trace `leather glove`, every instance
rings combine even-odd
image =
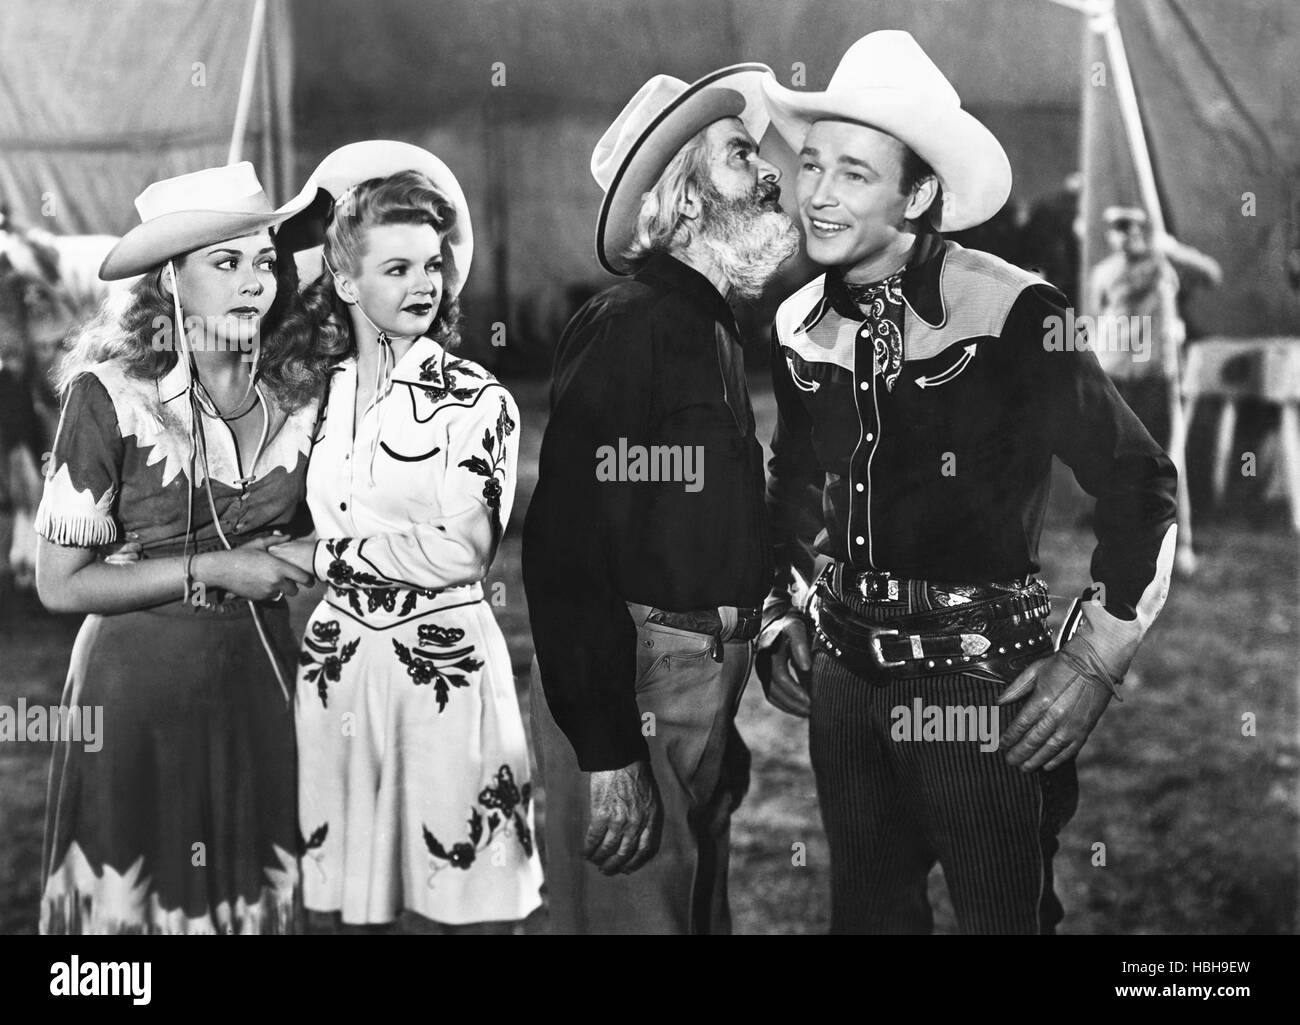
[[[1133,658],[1144,627],[1139,621],[1124,621],[1110,615],[1099,603],[1084,603],[1078,631],[1053,655],[1026,668],[996,700],[1000,706],[1029,697],[1018,716],[1002,734],[1000,744],[1009,762],[1027,772],[1041,768],[1052,771],[1076,756],[1087,740],[1113,695],[1119,700],[1119,686]]]

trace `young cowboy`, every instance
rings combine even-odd
[[[1090,352],[1045,343],[1067,314],[1059,291],[997,258],[946,242],[936,231],[973,227],[995,214],[1011,191],[1010,164],[994,136],[962,109],[955,91],[906,32],[875,32],[852,45],[824,93],[799,93],[763,82],[775,126],[801,157],[795,192],[810,258],[828,270],[789,298],[777,312],[773,363],[778,409],[768,492],[778,583],[765,608],[759,667],[770,701],[793,714],[810,716],[810,750],[831,851],[833,932],[929,932],[932,923],[925,882],[935,860],[942,864],[960,927],[965,932],[1051,932],[1063,913],[1052,891],[1051,860],[1077,798],[1074,759],[1122,680],[1139,642],[1164,602],[1174,547],[1174,472],[1170,462],[1119,397]],[[1059,652],[1047,633],[1047,588],[1033,577],[1054,454],[1098,500],[1092,585],[1068,618]],[[798,577],[811,581],[816,554],[831,560],[812,591],[812,651],[804,618],[791,604]]]
[[[731,720],[751,667],[760,604],[770,579],[763,498],[762,453],[748,399],[737,327],[728,301],[756,297],[781,263],[797,250],[798,230],[778,206],[777,170],[757,155],[767,120],[757,82],[771,71],[751,64],[722,69],[690,85],[662,75],[644,85],[596,147],[591,168],[604,192],[596,249],[605,268],[627,278],[593,299],[572,319],[559,343],[538,484],[525,524],[523,569],[540,674],[532,688],[532,718],[546,796],[546,851],[552,927],[557,932],[638,933],[728,932],[725,886],[730,815],[743,793],[748,768]]]

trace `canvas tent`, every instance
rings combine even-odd
[[[641,82],[659,71],[690,79],[723,64],[752,58],[769,63],[785,81],[823,87],[849,39],[877,27],[908,27],[949,73],[968,104],[1004,138],[1019,172],[1017,195],[1027,198],[1055,187],[1077,162],[1080,35],[1077,18],[1046,3],[824,0],[810,6],[778,0],[554,0],[545,4],[514,0],[288,0],[269,0],[268,27],[244,151],[279,201],[330,148],[359,137],[391,136],[424,144],[451,162],[467,189],[479,244],[466,305],[537,302],[576,282],[598,283],[603,277],[591,249],[599,193],[587,167],[594,142]],[[0,55],[7,72],[0,104],[0,186],[30,222],[41,222],[40,199],[51,190],[61,197],[55,231],[121,233],[134,221],[131,199],[150,179],[225,160],[254,0],[199,3],[164,0],[89,4],[63,0],[17,0],[5,6]],[[1051,41],[1028,52],[1011,41],[1028,32]],[[190,84],[195,63],[205,69],[205,86]]]
[[[570,0],[541,4],[497,0],[437,5],[395,1],[376,6],[384,17],[369,17],[344,0],[294,7],[294,36],[298,46],[294,104],[299,154],[312,159],[343,135],[370,129],[410,133],[437,152],[453,153],[477,188],[471,198],[491,256],[477,287],[493,298],[503,293],[525,305],[559,295],[568,283],[602,281],[591,245],[600,193],[588,170],[592,146],[632,93],[653,74],[666,73],[690,80],[718,66],[746,59],[766,62],[785,82],[824,87],[848,41],[876,27],[908,27],[949,73],[968,104],[1004,136],[1022,175],[1020,193],[1026,198],[1054,188],[1075,165],[1078,137],[1080,36],[1077,18],[1050,5],[996,0],[983,3],[822,1],[806,5],[779,0],[655,0],[651,2]],[[1005,62],[989,58],[1006,47],[1014,26],[1054,40],[1049,46]],[[427,81],[426,88],[385,89],[394,68]],[[333,33],[331,23],[348,24],[348,33]]]
[[[266,26],[243,149],[279,201],[330,148],[360,137],[391,136],[427,145],[454,166],[468,193],[479,245],[466,303],[505,320],[515,307],[548,303],[575,282],[601,283],[591,241],[599,193],[587,170],[592,145],[623,103],[648,76],[663,71],[686,79],[741,59],[765,61],[788,84],[823,87],[848,43],[873,28],[908,28],[950,77],[966,103],[1004,142],[1016,173],[1015,198],[1023,203],[1057,190],[1066,175],[1086,162],[1093,205],[1135,198],[1108,93],[1088,84],[1096,47],[1080,14],[1048,0],[588,0],[375,0],[266,0]],[[195,3],[189,0],[10,0],[0,18],[0,186],[26,220],[63,232],[121,232],[134,221],[131,199],[151,179],[226,160],[256,0]],[[1299,86],[1300,10],[1289,0],[1133,0],[1121,6],[1121,21],[1171,227],[1180,237],[1215,255],[1241,283],[1200,301],[1193,318],[1216,331],[1296,331],[1296,297],[1278,286],[1279,249],[1286,244],[1300,130],[1287,105]],[[1247,191],[1259,197],[1254,219],[1234,213]]]
[[[138,2],[88,2],[84,0],[16,0],[0,8],[0,192],[24,221],[59,234],[120,234],[137,221],[131,200],[151,180],[226,162],[254,7],[252,0],[212,3],[157,0]],[[272,2],[265,23],[266,41],[243,154],[256,162],[268,186],[290,181],[292,172],[286,163],[291,49],[287,41],[287,9]]]
[[[1294,98],[1300,94],[1300,5],[1288,0],[1143,0],[1116,5],[1167,228],[1175,237],[1217,258],[1225,266],[1225,287],[1215,290],[1191,294],[1185,311],[1194,333],[1236,337],[1300,334],[1300,298],[1284,271],[1288,251],[1296,247],[1300,196],[1300,121],[1294,114]],[[1113,67],[1099,35],[1089,32],[1082,78],[1084,166],[1087,170],[1085,267],[1105,253],[1100,212],[1109,205],[1142,205],[1141,192],[1120,117]]]

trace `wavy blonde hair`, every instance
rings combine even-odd
[[[283,330],[285,349],[303,359],[315,377],[323,383],[331,366],[357,352],[348,305],[337,294],[329,267],[341,272],[356,273],[366,249],[368,229],[378,225],[428,223],[443,237],[455,225],[456,211],[449,199],[424,175],[415,171],[402,171],[388,177],[366,180],[345,193],[335,205],[325,233],[323,255],[327,268],[304,289],[288,316]],[[445,276],[441,304],[426,335],[450,351],[461,343],[459,299],[447,292]]]

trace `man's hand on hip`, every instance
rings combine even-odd
[[[658,849],[662,824],[662,810],[658,790],[648,761],[638,761],[620,769],[590,772],[590,824],[582,853],[606,875],[634,872],[651,858]]]
[[[1015,720],[1002,734],[1000,744],[1009,764],[1028,772],[1041,768],[1051,771],[1074,757],[1085,743],[1111,699],[1112,694],[1106,683],[1080,671],[1079,663],[1059,652],[1026,668],[996,701],[1001,706],[1031,695]]]
[[[798,615],[788,614],[768,627],[760,641],[756,662],[756,668],[768,701],[780,710],[799,717],[808,717],[810,713],[810,698],[807,686],[812,663],[807,626]],[[769,631],[778,630],[773,637]]]

